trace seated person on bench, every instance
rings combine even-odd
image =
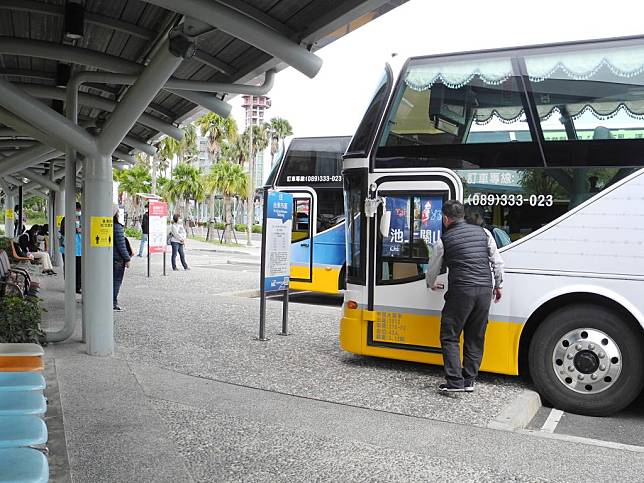
[[[41,262],[43,269],[42,274],[55,275],[49,254],[47,252],[39,251],[37,237],[40,227],[37,225],[33,225],[30,229],[19,236],[16,251],[18,255],[36,260]],[[21,251],[17,251],[19,247]]]

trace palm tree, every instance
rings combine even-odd
[[[255,171],[255,160],[258,152],[263,151],[268,146],[270,133],[268,123],[262,123],[258,125],[252,125],[247,131],[248,134],[245,133],[248,139],[250,148],[249,167],[250,179],[250,183],[246,201],[247,205],[247,245],[251,246],[251,239],[252,227],[254,220],[254,200],[256,180]]]
[[[293,133],[292,127],[287,119],[277,117],[271,119],[269,122],[269,129],[271,140],[271,168],[274,163],[274,157],[278,150],[279,147],[283,153],[284,148],[284,140],[287,136],[291,136]]]
[[[132,211],[138,216],[140,209],[140,198],[136,193],[146,193],[150,191],[152,180],[149,169],[145,164],[140,162],[129,168],[123,170],[117,174],[115,172],[115,177],[119,183],[119,193],[126,193],[131,205]]]
[[[167,181],[164,192],[166,198],[176,205],[175,212],[179,212],[185,219],[188,213],[189,200],[202,201],[205,197],[205,191],[201,176],[201,170],[196,167],[183,163],[177,165],[172,172],[172,179]]]
[[[237,126],[234,118],[224,118],[212,112],[210,112],[195,121],[195,125],[200,128],[202,135],[208,137],[209,141],[209,150],[212,160],[217,160],[221,152],[221,144],[226,141],[233,142],[237,135]]]
[[[231,243],[232,224],[231,197],[238,196],[242,197],[246,196],[249,190],[249,177],[242,165],[232,162],[223,157],[218,163],[212,165],[209,172],[205,178],[206,189],[214,199],[214,193],[219,193],[223,196],[225,217],[224,234],[224,239],[226,243]]]

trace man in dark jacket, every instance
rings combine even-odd
[[[141,228],[142,230],[142,234],[140,242],[139,252],[137,256],[142,258],[144,248],[146,243],[148,243],[149,237],[149,209],[146,203],[146,210],[142,218]]]
[[[119,220],[119,208],[115,205],[113,220],[113,311],[121,311],[122,309],[118,304],[118,296],[122,282],[124,277],[125,269],[130,267],[130,255],[125,237],[124,227]]]
[[[441,239],[434,246],[433,254],[427,272],[427,285],[435,291],[438,287],[434,284],[442,266],[448,267],[448,288],[442,313],[440,337],[447,383],[439,385],[439,392],[472,392],[482,358],[490,304],[493,297],[496,303],[501,299],[503,279],[503,262],[498,253],[495,241],[490,233],[482,227],[466,223],[464,219],[464,207],[459,201],[446,201],[443,207],[443,219],[444,229]],[[462,332],[464,334],[463,355],[463,363],[461,366],[459,341]]]

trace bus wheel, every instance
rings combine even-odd
[[[537,329],[530,344],[529,357],[530,372],[539,393],[555,407],[565,411],[594,416],[604,416],[612,414],[628,406],[641,392],[644,381],[644,347],[642,333],[613,311],[598,305],[580,304],[564,307],[549,315]]]

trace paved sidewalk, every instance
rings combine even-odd
[[[145,278],[145,259],[137,259],[127,272],[120,301],[126,312],[115,314],[116,354],[111,358],[88,357],[78,339],[48,347],[46,356],[55,362],[72,478],[74,482],[123,481],[543,481],[613,480],[618,467],[620,479],[635,481],[641,477],[642,455],[485,429],[486,424],[525,387],[518,379],[484,374],[475,394],[446,397],[437,394],[434,387],[443,377],[438,367],[355,356],[341,351],[337,341],[339,308],[291,304],[292,336],[278,337],[281,304],[268,302],[268,342],[256,342],[258,301],[229,294],[258,287],[258,270],[222,270],[230,254],[192,250],[187,253],[193,269],[161,275],[160,257],[153,258],[152,278]],[[47,324],[61,324],[62,280],[56,277],[46,280]],[[571,465],[571,461],[594,461],[591,465]]]

